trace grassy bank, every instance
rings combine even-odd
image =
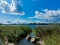
[[[37,37],[38,37],[44,41],[45,42],[44,45],[60,45],[60,25],[59,25],[55,24],[57,25],[53,25],[43,26],[38,26],[37,29],[36,27],[34,31],[36,36]]]
[[[13,26],[9,25],[11,26],[7,25],[2,25],[4,26],[0,26],[0,37],[4,42],[5,39],[4,38],[5,36],[8,40],[9,41],[15,43],[19,41],[17,40],[20,40],[27,36],[27,35],[31,33],[32,29],[30,27],[26,26],[15,26],[11,25]]]
[[[60,25],[55,24],[51,24],[51,25],[37,26],[36,28],[32,29],[28,26],[21,26],[7,25],[1,25],[0,28],[0,37],[4,42],[5,39],[4,38],[5,36],[7,40],[8,38],[8,41],[15,43],[17,45],[16,43],[20,40],[22,40],[24,38],[33,31],[34,35],[34,36],[38,37],[44,41],[44,44],[42,45],[60,45]],[[37,43],[37,45],[38,45],[38,44]]]

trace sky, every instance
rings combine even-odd
[[[0,23],[5,24],[16,24],[29,23],[60,23],[60,0],[0,0]]]

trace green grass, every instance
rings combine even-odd
[[[9,25],[0,26],[0,39],[1,37],[4,41],[4,37],[8,36],[6,37],[10,39],[15,43],[18,36],[19,38],[22,39],[32,32],[33,29],[33,33],[34,33],[36,37],[38,37],[44,41],[45,42],[44,45],[60,45],[60,25],[55,24],[57,25],[53,25],[43,26],[39,26],[34,29],[29,28],[31,27],[25,26],[15,26],[11,25],[13,26]],[[38,45],[37,43],[36,45]],[[19,37],[19,36],[20,36],[21,37]]]
[[[3,25],[5,26],[0,26],[0,38],[4,40],[4,37],[7,37],[7,39],[13,40],[11,41],[15,43],[17,39],[18,38],[22,39],[32,32],[32,29],[30,27],[26,26],[15,26],[11,25],[13,26],[9,25]]]
[[[60,25],[50,25],[48,26],[37,26],[39,27],[35,28],[35,31],[34,29],[36,37],[40,37],[40,39],[41,39],[45,42],[44,45],[60,45]]]
[[[53,35],[44,37],[43,39],[45,43],[45,45],[60,45],[60,35],[54,34]]]

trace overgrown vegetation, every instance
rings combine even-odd
[[[34,31],[36,35],[36,37],[38,37],[44,41],[45,42],[44,45],[60,45],[60,25],[59,25],[55,24],[57,25],[52,25],[42,26],[38,26],[37,29],[36,27]]]
[[[9,42],[17,43],[19,41],[25,37],[29,34],[31,33],[32,29],[30,27],[26,26],[12,26],[6,25],[8,26],[4,25],[6,26],[0,26],[0,38],[4,41],[6,36],[6,38],[7,38]]]
[[[60,25],[55,24],[51,24],[51,25],[37,26],[35,29],[32,29],[28,26],[18,26],[8,25],[4,25],[0,26],[0,37],[4,42],[6,36],[6,40],[7,38],[9,42],[12,42],[16,44],[17,45],[16,43],[20,42],[18,41],[24,38],[29,34],[33,31],[32,30],[34,31],[32,32],[36,35],[35,36],[39,38],[45,42],[44,45],[60,45]],[[38,45],[40,44],[35,44]]]

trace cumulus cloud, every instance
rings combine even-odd
[[[0,9],[2,9],[2,13],[14,14],[17,15],[24,15],[26,13],[24,12],[23,11],[22,6],[23,8],[22,2],[18,0],[11,0],[11,1],[10,5],[7,1],[8,0],[0,0]]]
[[[41,21],[44,22],[60,22],[60,9],[56,10],[52,10],[44,9],[43,12],[35,11],[35,16],[31,18],[35,18],[41,20],[40,23]]]

